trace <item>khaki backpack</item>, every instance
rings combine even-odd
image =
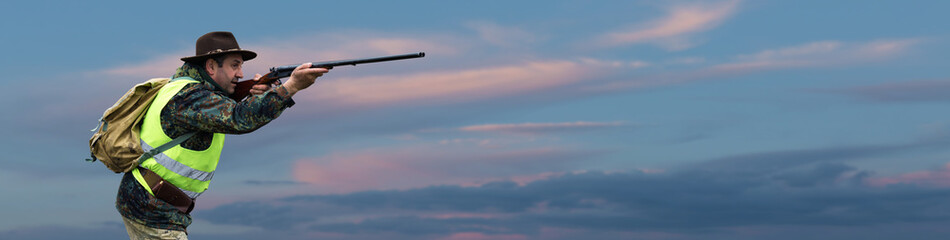
[[[147,153],[143,151],[139,134],[145,113],[161,88],[171,80],[168,78],[154,78],[136,85],[126,93],[111,107],[104,112],[97,128],[92,130],[94,134],[89,141],[91,159],[85,159],[91,162],[98,160],[115,173],[129,172],[139,165],[143,161],[167,149],[179,144],[195,133],[190,133],[177,138],[152,150]]]

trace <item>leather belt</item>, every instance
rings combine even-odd
[[[160,176],[147,168],[139,167],[140,172],[145,181],[148,185],[155,197],[172,205],[182,212],[188,214],[193,210],[195,204],[193,199],[191,198],[177,187],[161,178]]]

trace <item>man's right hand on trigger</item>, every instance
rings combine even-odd
[[[315,79],[319,77],[328,72],[328,69],[322,68],[310,68],[312,65],[312,63],[305,63],[295,68],[290,77],[289,80],[283,83],[284,88],[288,91],[289,95],[293,95],[297,92],[310,86],[315,82]]]

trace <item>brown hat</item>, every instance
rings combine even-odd
[[[221,31],[219,32],[210,32],[198,38],[196,42],[196,55],[194,56],[181,58],[182,61],[188,62],[198,60],[220,54],[231,53],[240,53],[244,61],[250,60],[256,57],[258,55],[251,51],[240,49],[240,48],[234,36],[231,32],[225,32]]]

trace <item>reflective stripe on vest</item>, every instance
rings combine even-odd
[[[202,181],[208,181],[212,178],[214,173],[213,171],[209,172],[199,170],[192,168],[177,161],[168,156],[163,153],[159,153],[154,156],[153,157],[156,162],[171,171],[182,176],[190,178],[195,180]],[[141,143],[143,150],[147,152],[155,148],[149,146],[143,139]]]
[[[208,149],[197,151],[184,148],[180,146],[175,146],[142,162],[140,166],[150,169],[168,182],[180,189],[192,198],[196,198],[208,188],[219,160],[225,134],[215,133],[212,138],[211,145]],[[141,127],[140,136],[143,150],[148,151],[155,146],[159,146],[172,140],[164,131],[161,126],[161,112],[173,96],[180,92],[186,84],[199,82],[189,78],[179,78],[168,83],[161,89],[147,111]]]

